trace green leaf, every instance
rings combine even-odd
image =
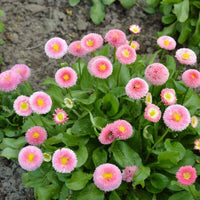
[[[77,157],[78,162],[76,168],[77,166],[77,168],[82,166],[86,161],[88,157],[88,153],[87,149],[84,145],[80,145],[78,150],[74,150],[75,153]]]
[[[197,21],[196,26],[194,33],[191,37],[189,41],[192,45],[196,45],[199,44],[200,40],[200,36],[199,38],[200,32],[200,13],[199,11],[199,16]]]
[[[160,173],[153,173],[152,175],[151,173],[150,180],[150,181],[153,187],[154,187],[161,190],[160,193],[169,183],[169,179],[164,175]]]
[[[2,151],[0,156],[6,157],[7,159],[16,158],[14,159],[18,158],[18,156],[19,150],[14,149],[9,147],[5,147],[7,148],[3,149],[3,151]]]
[[[182,23],[186,21],[188,19],[189,13],[189,0],[183,0],[182,2],[175,4],[174,3],[174,8],[173,12],[177,17],[178,21]]]
[[[176,21],[170,25],[169,26],[164,28],[161,32],[158,32],[157,34],[159,37],[163,35],[173,35],[176,31],[176,27],[177,21]]]
[[[198,1],[193,1],[192,4],[196,7],[200,9],[200,2]]]
[[[166,67],[168,68],[170,75],[170,77],[172,77],[176,70],[176,62],[173,56],[167,55],[166,56]]]
[[[69,0],[70,7],[71,6],[75,6],[81,1],[79,0]]]
[[[107,124],[107,120],[105,118],[101,117],[94,117],[94,125],[102,128],[106,126]]]
[[[185,191],[180,192],[176,193],[171,196],[170,196],[168,200],[194,200],[191,194]]]
[[[102,0],[103,4],[106,5],[110,5],[114,2],[116,1],[114,0]]]
[[[160,165],[162,164],[163,168],[169,168],[171,167],[171,163],[174,163],[172,164],[177,165],[177,163],[180,159],[180,154],[179,152],[167,151],[163,151],[165,152],[161,152],[158,156],[158,160],[161,164]]]
[[[3,59],[4,58],[0,57],[0,65],[2,63]]]
[[[73,135],[69,135],[71,134],[64,133],[62,141],[68,146],[77,146],[82,144],[83,145],[87,144],[87,143],[89,139],[87,136]]]
[[[5,29],[5,25],[0,21],[0,33],[2,33]]]
[[[95,167],[96,167],[107,162],[107,152],[101,147],[100,147],[96,149],[95,150],[92,155],[92,157]]]
[[[95,101],[97,97],[97,93],[95,92],[88,97],[87,93],[86,95],[85,93],[85,99],[80,98],[76,98],[76,101],[83,103],[81,104],[89,105],[95,102]]]
[[[63,185],[60,192],[59,200],[66,200],[66,198],[69,194],[69,190],[65,184],[63,184]]]
[[[110,50],[110,46],[112,45],[108,44],[106,45],[100,50],[96,53],[96,56],[100,56],[101,55],[109,58]],[[108,0],[106,0],[106,1],[107,1]]]
[[[133,7],[134,3],[135,5],[136,0],[119,0],[121,4],[124,8],[128,9],[132,7]]]
[[[191,32],[192,32],[190,20],[187,20],[184,24],[181,31],[178,39],[178,43],[183,44],[188,38]]]
[[[156,11],[156,9],[151,7],[143,7],[143,9],[146,13],[150,14],[154,14]]]
[[[162,17],[162,22],[165,24],[170,24],[176,20],[176,16],[172,14],[168,14],[170,15],[166,15]]]
[[[3,10],[0,10],[0,16],[6,15],[5,14]]]
[[[160,49],[156,51],[151,57],[148,61],[148,65],[152,65],[150,64],[154,63],[154,61],[156,57],[162,50],[163,49]]]
[[[42,86],[47,85],[51,85],[49,84],[54,85],[58,86],[55,80],[55,79],[49,77],[47,78],[46,78],[44,82],[43,81]]]
[[[3,138],[3,140],[1,144],[0,145],[0,149],[6,149],[4,148],[9,147],[14,149],[18,149],[18,150],[20,149],[27,143],[24,136],[18,138],[17,139],[9,138]]]
[[[119,86],[126,86],[126,85],[130,79],[130,75],[128,67],[126,65],[122,65],[120,72],[119,82]]]
[[[5,41],[1,40],[0,41],[0,45],[5,44]]]
[[[162,4],[175,4],[181,2],[183,0],[162,0],[161,3]]]
[[[172,9],[172,4],[160,4],[159,10],[161,10],[159,11],[165,15],[169,15]]]
[[[121,199],[117,193],[116,191],[112,191],[109,197],[109,200],[121,200]]]

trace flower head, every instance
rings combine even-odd
[[[133,49],[135,49],[136,52],[138,50],[140,46],[138,42],[136,41],[132,41],[130,45]]]
[[[194,146],[195,144],[194,149],[199,150],[200,150],[200,139],[197,139],[196,141],[195,139]]]
[[[152,104],[152,96],[150,92],[149,92],[146,94],[145,103],[148,107],[149,104]]]
[[[198,70],[192,69],[188,69],[190,70],[186,70],[182,75],[182,79],[184,83],[187,87],[194,88],[196,88],[200,86],[200,72]]]
[[[129,30],[134,34],[139,34],[141,31],[141,27],[138,25],[134,24],[129,26]]]
[[[145,119],[146,119],[152,122],[158,122],[160,120],[161,116],[161,112],[159,107],[153,104],[149,104],[145,109],[145,111],[144,115]]]
[[[191,119],[191,126],[194,128],[196,128],[198,124],[198,118],[196,116],[192,116]]]
[[[120,185],[122,181],[122,175],[120,169],[116,166],[112,164],[106,163],[101,165],[96,168],[94,173],[93,175],[93,179],[95,184],[100,190],[107,191],[111,191],[117,189]]]
[[[81,41],[75,41],[70,44],[68,49],[69,53],[75,56],[81,57],[82,56],[86,55],[88,53],[81,45]]]
[[[68,116],[64,110],[62,109],[57,108],[56,111],[55,109],[56,114],[53,114],[54,118],[54,121],[59,124],[63,123],[64,124],[67,119],[70,119],[66,116]]]
[[[161,85],[165,83],[168,80],[169,76],[169,72],[168,70],[163,64],[159,63],[154,63],[150,65],[146,68],[145,73],[145,77],[148,82],[154,85]]]
[[[157,39],[157,44],[162,48],[167,50],[171,50],[175,49],[176,45],[176,42],[172,37],[168,36],[162,36]]]
[[[65,106],[70,109],[73,108],[73,101],[69,98],[65,98],[64,101]]]
[[[172,89],[164,88],[166,89],[162,89],[161,94],[161,99],[165,106],[166,105],[171,105],[175,104],[176,100],[177,100],[176,97],[175,91],[176,90]]]
[[[135,173],[138,168],[137,166],[127,166],[122,172],[122,179],[127,182],[132,182],[133,181],[133,177]]]
[[[77,164],[77,159],[76,155],[71,149],[67,148],[63,148],[55,151],[52,158],[52,163],[55,170],[61,173],[71,173],[69,172],[73,171]]]
[[[166,109],[163,116],[164,123],[172,130],[177,131],[181,131],[187,128],[191,121],[191,119],[189,111],[185,107],[181,105],[175,104],[176,105],[171,105],[168,107]]]
[[[28,171],[32,171],[35,170],[40,167],[43,161],[43,156],[42,152],[38,147],[32,146],[27,146],[23,148],[22,148],[19,153],[18,156],[18,161],[21,167],[26,170]]]
[[[51,160],[51,154],[47,153],[43,153],[44,161],[46,162],[50,162]]]

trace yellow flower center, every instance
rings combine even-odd
[[[183,174],[183,175],[185,179],[189,179],[191,177],[190,173],[187,172]]]
[[[5,79],[9,79],[11,77],[7,76],[6,75]]]
[[[136,84],[135,87],[136,88],[140,88],[140,84]]]
[[[133,32],[135,33],[139,31],[138,28],[134,27],[136,28],[132,28]]]
[[[18,73],[22,72],[20,71],[22,70],[17,70]]]
[[[57,117],[59,120],[63,120],[64,118],[63,114],[61,113],[59,113],[58,112]]]
[[[165,97],[170,100],[171,98],[171,96],[168,92],[167,94],[166,92]]]
[[[33,135],[33,138],[38,138],[39,137],[39,133],[37,132],[36,131]]]
[[[186,60],[190,58],[190,55],[187,53],[183,53],[182,56],[183,59]]]
[[[190,76],[194,79],[196,79],[196,76],[193,74]]]
[[[59,51],[59,47],[56,43],[54,46],[53,44],[53,48],[55,51]]]
[[[178,122],[181,120],[181,116],[177,113],[175,113],[171,116],[173,116],[175,121]]]
[[[126,130],[124,126],[120,126],[119,129],[120,131],[125,132],[125,130]]]
[[[151,110],[149,114],[152,118],[156,113],[156,112],[157,111],[153,110],[152,111]]]
[[[67,74],[62,77],[67,81],[69,78],[69,76]]]
[[[163,42],[164,44],[164,45],[168,46],[170,42],[167,40]]]
[[[76,47],[79,49],[82,47],[79,45]]]
[[[196,122],[195,118],[193,116],[192,120],[192,124],[195,124]]]
[[[62,157],[61,160],[62,165],[66,165],[66,164],[68,160],[68,158],[66,157]]]
[[[94,42],[93,44],[93,41],[89,40],[90,41],[87,41],[88,46],[93,46]]]
[[[199,142],[195,145],[198,145],[196,146],[200,148],[200,142]]]
[[[111,173],[104,173],[103,176],[103,178],[109,181],[113,176],[113,174]]]
[[[104,71],[106,68],[107,67],[103,64],[99,66],[99,70],[102,71]]]
[[[135,44],[131,44],[131,47],[134,49],[136,49],[136,45]]]
[[[126,50],[124,50],[123,53],[124,56],[128,57],[130,54],[130,52]]]
[[[34,154],[29,153],[31,154],[28,155],[28,160],[29,162],[33,162],[34,160]]]
[[[43,106],[44,104],[44,103],[42,99],[38,99],[37,102],[39,106]]]
[[[23,110],[27,110],[28,108],[28,104],[25,102],[23,102],[20,104],[20,108]]]
[[[120,36],[117,34],[115,34],[112,36],[118,38]]]

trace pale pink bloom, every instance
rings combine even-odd
[[[19,153],[18,156],[18,161],[20,166],[24,169],[28,171],[32,171],[35,170],[40,167],[43,161],[43,154],[41,150],[37,147],[33,146],[27,146],[23,148],[22,148]]]
[[[124,120],[116,120],[112,125],[111,130],[115,138],[123,139],[124,140],[129,138],[133,134],[133,130],[132,126],[128,121]]]
[[[58,70],[57,71],[55,75],[55,80],[56,82],[60,87],[69,88],[75,85],[77,80],[77,74],[74,69],[73,69],[70,67],[64,67]]]
[[[190,49],[186,48],[180,48],[182,49],[178,49],[176,52],[176,55],[175,56],[180,63],[183,64],[190,65],[194,65],[197,61],[197,57],[195,53],[195,52]]]
[[[103,45],[103,39],[101,35],[99,34],[93,33],[91,33],[85,36],[81,39],[81,44],[82,48],[86,50],[87,52],[91,52],[95,50]]]
[[[130,45],[133,49],[135,49],[136,52],[138,50],[140,46],[138,42],[136,41],[132,41]]]
[[[61,58],[66,54],[68,49],[68,45],[67,45],[66,41],[61,38],[57,37],[54,37],[47,41],[47,43],[45,45],[45,51],[46,55],[50,58],[60,59]]]
[[[121,46],[117,48],[116,55],[116,56],[120,63],[125,64],[130,64],[135,62],[137,56],[136,53],[135,49],[134,49],[128,45],[121,45]]]
[[[20,84],[24,82],[29,78],[31,74],[31,70],[30,69],[27,65],[21,64],[17,64],[15,65],[10,69],[17,72],[20,74]]]
[[[194,149],[199,150],[200,150],[200,139],[197,139],[196,141],[195,139],[194,146],[195,144]]]
[[[168,70],[163,64],[159,63],[154,63],[150,65],[146,68],[145,73],[145,77],[148,82],[154,85],[162,85],[168,80],[169,76],[169,72]]]
[[[115,138],[113,134],[111,128],[112,130],[112,125],[114,124],[107,124],[102,130],[98,138],[101,143],[104,144],[109,144],[113,142]]]
[[[132,182],[133,181],[133,177],[135,173],[138,168],[137,166],[127,166],[122,172],[122,179],[127,182]]]
[[[22,95],[20,96],[18,96],[17,99],[15,99],[13,106],[16,113],[21,116],[29,116],[32,112],[32,111],[29,101],[29,97]]]
[[[175,91],[176,90],[172,89],[164,88],[166,89],[162,89],[161,94],[161,99],[165,106],[166,105],[171,105],[175,104],[176,100],[177,100],[176,96]]]
[[[73,171],[77,164],[77,159],[76,155],[71,149],[67,148],[63,148],[55,151],[52,158],[52,164],[55,170],[61,173],[71,173],[69,172]]]
[[[101,165],[96,168],[94,173],[93,175],[93,179],[95,184],[100,190],[107,191],[111,191],[117,189],[120,185],[122,181],[122,175],[120,169],[116,166],[112,164],[106,163]]]
[[[129,30],[134,34],[139,34],[141,31],[141,27],[138,25],[134,24],[129,26]]]
[[[1,73],[0,74],[0,90],[3,91],[7,92],[15,90],[20,82],[20,77],[19,73],[16,72],[12,70],[7,70]]]
[[[175,49],[176,45],[176,42],[172,37],[168,36],[162,36],[157,39],[157,44],[162,48],[167,50],[171,50]]]
[[[109,31],[108,31],[105,36],[104,39],[110,44],[115,47],[118,47],[126,43],[126,36],[124,32],[118,29],[113,29]]]
[[[126,92],[126,93],[130,98],[135,99],[139,99],[145,96],[146,96],[147,93],[149,89],[149,87],[146,81],[140,78],[134,78],[130,80],[127,84],[125,88]]]
[[[145,99],[145,103],[147,106],[151,104],[152,104],[152,96],[150,92],[149,91],[146,95]]]
[[[59,124],[63,123],[63,125],[66,121],[66,120],[70,119],[66,116],[68,116],[64,110],[62,109],[57,108],[56,111],[55,109],[56,114],[53,114],[54,118],[54,121]]]
[[[196,116],[192,116],[191,119],[191,126],[194,128],[196,128],[198,124],[198,118]]]
[[[73,55],[76,56],[80,57],[86,55],[88,53],[81,45],[81,41],[75,41],[73,42],[69,45],[68,52]]]
[[[200,72],[198,70],[192,69],[188,69],[190,70],[186,70],[182,75],[182,80],[186,86],[192,88],[196,88],[200,86]]]
[[[176,177],[178,182],[182,185],[193,185],[191,184],[195,183],[197,176],[196,169],[190,165],[186,166],[184,166],[179,168],[179,169],[176,173]]]
[[[29,100],[31,107],[33,111],[39,114],[44,114],[48,113],[51,109],[52,103],[51,97],[47,94],[41,91],[37,92],[36,92],[31,95]]]
[[[89,62],[87,67],[89,72],[92,76],[94,76],[98,78],[105,79],[111,75],[113,70],[113,68],[112,64],[108,58],[104,56],[97,56],[93,58],[89,61]]]
[[[191,121],[191,119],[189,111],[185,107],[181,105],[175,104],[176,105],[171,105],[168,107],[166,109],[163,116],[164,123],[172,130],[177,131],[181,131],[187,128]]]
[[[161,112],[159,107],[153,104],[148,105],[145,109],[145,113],[144,114],[145,119],[146,119],[152,122],[158,122],[160,120],[161,116]]]

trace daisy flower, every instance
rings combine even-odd
[[[35,170],[40,167],[43,161],[43,156],[42,152],[38,147],[32,146],[27,146],[23,148],[22,148],[19,153],[18,156],[18,161],[20,166],[24,169],[28,171],[32,171]]]
[[[52,164],[55,170],[61,173],[71,173],[69,172],[73,171],[77,164],[77,159],[76,155],[71,149],[67,148],[63,148],[55,151],[52,158]]]
[[[138,50],[140,46],[138,42],[136,41],[132,41],[130,45],[133,49],[135,49],[136,52]]]
[[[152,96],[150,92],[148,92],[145,98],[145,103],[148,107],[149,104],[152,104]]]
[[[192,69],[188,69],[190,70],[186,70],[182,75],[182,80],[186,86],[192,88],[196,88],[200,86],[200,72],[198,70]]]
[[[153,104],[149,104],[145,109],[144,117],[149,121],[154,122],[158,122],[160,120],[161,116],[161,112],[159,107]]]
[[[198,124],[198,118],[196,116],[192,116],[191,119],[191,126],[194,128],[196,128]]]
[[[166,89],[162,89],[161,94],[161,99],[165,106],[166,105],[171,105],[175,104],[176,100],[177,100],[176,97],[175,91],[176,90],[172,89],[164,88]]]
[[[81,45],[81,41],[75,41],[73,42],[69,45],[68,52],[73,55],[76,56],[80,57],[86,55],[88,53]]]
[[[195,144],[194,149],[199,150],[200,150],[200,139],[197,139],[196,141],[195,139],[194,146]]]
[[[122,181],[122,175],[120,169],[116,166],[112,164],[106,163],[101,165],[96,168],[94,173],[93,175],[93,179],[95,184],[100,190],[105,191],[111,191],[117,189],[120,185]]]
[[[157,44],[162,48],[167,50],[171,50],[175,49],[176,45],[176,42],[172,37],[168,36],[162,36],[157,39]]]
[[[55,109],[56,114],[53,114],[54,118],[54,121],[59,124],[63,123],[64,124],[67,119],[70,119],[66,116],[68,116],[64,110],[62,109],[57,108],[56,111]]]
[[[134,34],[139,34],[141,31],[141,27],[138,25],[134,24],[129,26],[129,30]]]
[[[69,98],[65,98],[64,101],[65,106],[70,109],[73,108],[73,101]]]
[[[122,179],[127,182],[132,182],[133,181],[133,177],[135,173],[138,168],[137,166],[127,166],[122,172]]]

